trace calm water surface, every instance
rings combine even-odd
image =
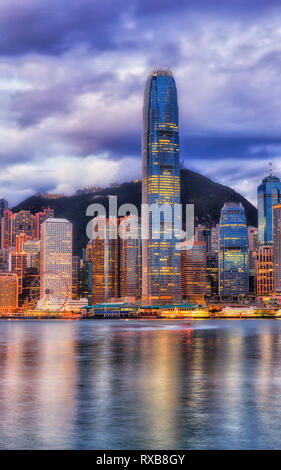
[[[0,321],[0,449],[7,449],[180,449],[281,449],[281,320],[145,321],[141,320],[91,321],[46,321]]]

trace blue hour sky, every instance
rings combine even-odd
[[[255,203],[256,186],[268,171],[269,154],[272,155],[274,172],[281,177],[281,3],[275,0],[41,0],[0,0],[0,196],[6,197],[12,205],[37,191],[64,192],[68,195],[79,188],[91,185],[107,186],[111,183],[126,181],[141,176],[141,119],[143,92],[146,77],[153,68],[171,68],[176,80],[179,100],[181,157],[186,166],[234,188]]]

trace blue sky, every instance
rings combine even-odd
[[[38,191],[73,193],[77,188],[93,185],[106,186],[114,182],[130,180],[141,175],[141,121],[143,90],[147,75],[154,68],[170,67],[175,77],[179,96],[181,158],[188,167],[234,188],[255,203],[257,185],[268,172],[269,153],[272,155],[274,173],[281,176],[281,8],[280,1],[236,0],[177,0],[1,0],[0,9],[0,195],[6,197],[13,204]]]

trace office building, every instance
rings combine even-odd
[[[118,283],[119,279],[118,270],[118,239],[113,238],[112,232],[116,230],[116,226],[118,226],[118,220],[101,218],[100,223],[104,226],[103,238],[96,238],[92,240],[92,303],[96,304],[108,301],[112,297],[119,297],[119,287]]]
[[[67,219],[55,218],[49,218],[41,226],[40,266],[40,293],[41,299],[44,295],[49,294],[58,299],[66,299],[72,297],[72,225]]]
[[[248,235],[245,212],[241,203],[225,203],[221,212],[219,234],[219,294],[223,297],[230,297],[247,296],[249,291],[248,266]]]
[[[259,244],[269,245],[273,244],[273,216],[272,207],[277,204],[281,202],[281,183],[279,178],[272,175],[270,169],[270,175],[263,179],[261,185],[258,186],[258,238]]]
[[[181,256],[181,296],[184,301],[202,302],[206,293],[206,242],[199,242],[195,241],[191,249],[186,249],[187,246],[186,242],[182,243],[180,252]]]
[[[273,249],[274,271],[274,290],[280,293],[281,289],[281,204],[273,205]]]
[[[179,138],[177,92],[174,78],[170,71],[157,70],[148,77],[144,95],[143,118],[143,133],[142,156],[143,169],[142,188],[142,204],[156,204],[160,206],[167,203],[173,211],[175,203],[180,203]],[[142,304],[147,305],[160,305],[170,303],[178,303],[180,299],[180,252],[176,248],[177,242],[170,217],[165,225],[162,217],[159,226],[155,231],[151,215],[147,224],[143,217],[142,221],[148,233],[148,240],[143,237],[142,244]],[[171,238],[167,239],[168,231]]]
[[[274,272],[273,249],[273,245],[261,245],[258,247],[257,266],[257,295],[264,295],[272,293],[274,290]]]
[[[12,311],[18,307],[18,281],[17,274],[9,272],[5,273],[0,272],[0,313],[6,313]]]

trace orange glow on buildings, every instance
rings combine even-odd
[[[4,313],[12,311],[18,307],[18,281],[17,274],[9,272],[6,273],[0,272],[0,312]]]
[[[274,291],[274,270],[273,249],[273,245],[261,245],[258,247],[257,266],[257,295],[263,295],[271,293]]]

